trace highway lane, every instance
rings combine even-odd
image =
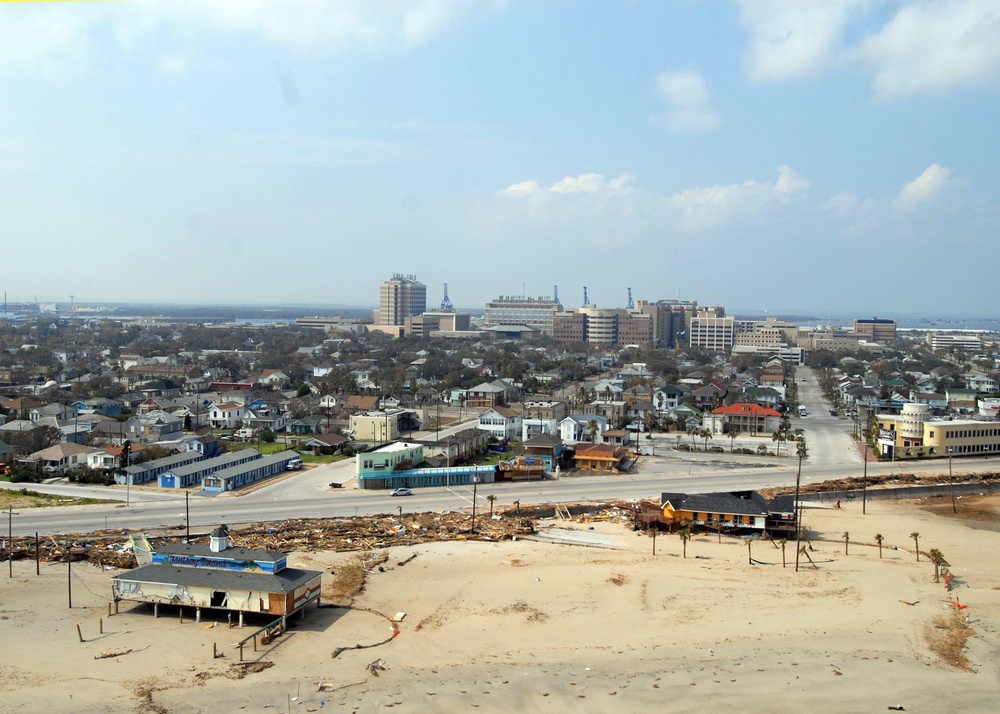
[[[706,492],[794,485],[797,463],[792,446],[790,456],[764,457],[699,452],[689,453],[672,451],[676,436],[658,435],[643,446],[652,445],[657,456],[641,457],[636,473],[624,475],[571,475],[544,482],[481,484],[477,490],[479,505],[488,510],[487,495],[496,494],[495,507],[502,508],[515,503],[560,503],[588,500],[612,501],[659,497],[662,492]],[[331,481],[353,483],[355,460],[350,459],[305,470],[249,492],[211,497],[192,492],[189,502],[192,528],[203,530],[215,525],[314,517],[344,517],[406,511],[471,509],[472,488],[421,488],[410,497],[390,498],[387,492],[328,487]],[[120,500],[117,504],[23,509],[12,520],[16,534],[86,532],[114,528],[141,529],[184,526],[185,520],[185,494],[132,487],[127,506],[125,489],[61,484],[29,485],[31,489],[66,496],[77,495]],[[792,424],[805,430],[811,454],[803,462],[803,484],[862,474],[863,464],[848,434],[847,421],[829,416],[810,370],[800,369],[800,388],[812,413],[804,419],[794,418]],[[871,475],[899,473],[947,474],[947,460],[933,462],[868,464]],[[955,474],[996,469],[997,462],[979,458],[954,460]],[[472,425],[468,422],[442,429],[443,435]],[[23,485],[0,483],[0,487],[19,488]]]
[[[496,509],[514,504],[561,503],[589,500],[608,501],[656,498],[664,491],[691,492],[718,491],[794,485],[797,463],[796,459],[772,460],[765,466],[726,461],[702,455],[701,462],[657,457],[643,462],[638,473],[620,476],[571,476],[545,482],[481,484],[476,488],[479,506],[488,510],[487,495],[496,494]],[[472,486],[417,489],[411,497],[390,497],[386,491],[329,489],[312,486],[299,495],[279,497],[269,487],[244,496],[232,494],[216,497],[193,495],[189,499],[192,528],[203,530],[215,525],[314,517],[344,517],[384,513],[466,509],[471,508]],[[185,498],[181,493],[162,495],[161,500],[103,505],[23,509],[12,519],[15,534],[85,532],[114,528],[142,529],[181,526],[185,523]],[[815,465],[803,463],[803,484],[850,476],[861,476],[861,467],[848,469],[838,465]],[[904,464],[869,464],[868,474],[912,473],[918,465],[920,473],[947,474],[947,461],[940,463]],[[955,474],[997,469],[997,461],[981,459],[966,461],[955,460]]]

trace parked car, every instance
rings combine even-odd
[[[709,449],[710,452],[717,453],[724,453],[724,448],[720,446],[711,446]]]
[[[390,492],[390,496],[409,496],[413,495],[411,489],[403,487],[394,489]]]
[[[302,469],[303,463],[301,458],[293,458],[288,462],[286,466],[286,470],[297,470]]]

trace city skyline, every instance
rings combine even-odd
[[[583,286],[598,307],[624,307],[628,287],[637,301],[682,298],[744,314],[977,315],[1000,298],[1000,286],[972,274],[956,289],[955,269],[971,261],[988,265],[1000,257],[1000,170],[992,128],[1000,117],[1000,8],[985,0],[951,4],[940,0],[686,3],[531,3],[518,0],[379,2],[146,2],[129,3],[0,3],[0,226],[7,268],[0,287],[15,301],[256,304],[378,305],[378,285],[395,273],[415,274],[427,287],[427,306],[439,305],[446,282],[454,305],[473,308],[502,295],[550,296],[554,284],[565,307],[582,305]]]

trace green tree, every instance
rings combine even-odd
[[[266,443],[272,443],[276,440],[276,436],[274,431],[267,427],[260,428],[258,435],[260,440]]]
[[[730,431],[729,435],[731,440],[731,453],[734,453],[734,447],[736,438],[742,433],[740,431],[734,428],[734,429]]]
[[[691,538],[692,533],[690,521],[685,521],[681,528],[678,531],[678,535],[682,542],[683,556],[686,560],[686,553],[687,543]]]

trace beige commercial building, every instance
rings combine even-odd
[[[905,404],[900,415],[876,414],[876,422],[878,431],[876,435],[879,454],[901,460],[925,457],[938,458],[942,457],[1000,453],[1000,422],[975,420],[930,420],[930,406],[924,404]]]
[[[375,325],[404,326],[407,318],[420,315],[426,311],[426,286],[416,280],[415,276],[396,274],[393,278],[382,283],[380,287],[379,308],[374,311],[373,316]]]

